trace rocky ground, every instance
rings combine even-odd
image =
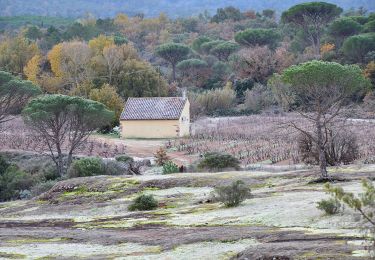
[[[368,259],[364,244],[363,226],[358,219],[358,214],[346,208],[344,213],[332,216],[327,216],[316,208],[316,202],[327,197],[321,184],[307,184],[317,176],[313,170],[297,170],[299,171],[277,172],[256,171],[211,173],[188,173],[168,175],[128,176],[102,176],[72,179],[58,183],[48,192],[32,200],[0,203],[0,259],[181,259],[353,259]],[[214,186],[228,184],[240,178],[251,187],[253,196],[238,207],[234,208],[226,208],[219,203],[213,203],[210,199]],[[330,174],[343,180],[337,184],[352,192],[361,192],[360,179],[375,177],[375,165],[330,168]],[[152,194],[161,202],[158,209],[145,212],[130,212],[126,209],[133,199],[141,193]]]

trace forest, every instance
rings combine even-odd
[[[274,9],[278,14],[296,4],[305,2],[301,0],[290,0],[280,1],[276,0],[262,1],[258,1],[254,0],[250,1],[242,0],[235,1],[223,0],[214,1],[210,0],[196,1],[198,0],[184,1],[178,0],[172,1],[168,0],[152,1],[152,6],[150,0],[141,0],[137,1],[131,0],[127,1],[115,0],[108,0],[104,1],[98,0],[67,0],[63,1],[55,0],[35,0],[31,1],[13,0],[3,0],[0,4],[0,16],[12,16],[29,15],[79,18],[87,13],[91,13],[100,18],[105,18],[112,17],[121,12],[131,16],[142,13],[148,18],[158,16],[162,11],[172,18],[196,16],[207,11],[210,14],[214,14],[218,8],[223,8],[231,5],[243,11],[250,9],[257,11],[268,9]],[[328,2],[338,5],[347,10],[351,8],[355,9],[362,7],[369,11],[375,11],[375,5],[373,1],[361,0],[352,1],[346,0],[329,0]]]
[[[159,1],[152,5],[147,1],[41,1],[2,0],[0,8],[0,258],[67,259],[215,259],[346,259],[375,257],[375,191],[374,184],[375,140],[375,2],[338,0],[325,2],[281,1]],[[166,103],[177,100],[181,111],[179,117],[141,118],[142,129],[149,132],[167,129],[147,121],[164,120],[173,125],[171,138],[125,138],[122,134],[127,99],[156,97]],[[186,135],[179,135],[179,122],[187,124]],[[141,104],[139,110],[146,115],[155,107],[144,109]]]
[[[103,19],[88,15],[71,22],[50,19],[23,26],[16,25],[2,31],[0,46],[0,69],[40,86],[44,93],[73,95],[100,101],[116,112],[117,118],[121,110],[123,102],[129,97],[156,96],[179,96],[183,89],[187,88],[192,106],[192,116],[197,117],[201,115],[243,115],[257,113],[264,110],[283,111],[291,111],[297,102],[288,98],[282,93],[287,87],[281,79],[282,71],[294,65],[313,60],[319,60],[344,64],[356,64],[365,76],[374,83],[374,63],[375,15],[362,8],[354,10],[344,10],[337,5],[326,4],[329,9],[322,20],[313,21],[317,29],[310,28],[308,19],[300,21],[297,13],[290,9],[282,14],[281,19],[277,19],[275,10],[267,9],[259,12],[252,10],[242,11],[231,6],[217,9],[215,15],[203,14],[186,18],[173,19],[162,13],[153,19],[142,16],[130,16],[121,13],[112,18]],[[353,100],[365,100],[367,104],[371,103],[372,92],[358,92]]]

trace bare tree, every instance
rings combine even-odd
[[[89,78],[92,74],[90,67],[90,61],[92,57],[92,52],[90,48],[86,43],[77,41],[73,41],[71,42],[67,42],[62,45],[61,69],[66,77],[67,80],[76,87]]]

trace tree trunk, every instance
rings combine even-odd
[[[325,146],[323,142],[323,138],[322,127],[320,120],[320,115],[318,115],[317,122],[316,121],[317,139],[317,146],[319,154],[319,163],[321,176],[322,178],[326,178],[328,177],[327,168],[327,163],[325,153]]]
[[[64,163],[63,156],[60,144],[59,142],[56,143],[57,157],[57,168],[59,176],[62,177],[64,174],[65,173],[64,168]]]
[[[73,158],[72,151],[70,151],[68,155],[66,167],[68,170],[73,160]]]
[[[65,172],[64,170],[63,155],[60,153],[58,153],[57,165],[58,171],[59,176],[61,177],[63,176]]]

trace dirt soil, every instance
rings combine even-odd
[[[338,215],[328,216],[316,209],[316,202],[327,197],[321,184],[307,184],[317,176],[311,169],[285,172],[249,171],[213,173],[190,173],[166,175],[124,176],[101,176],[71,179],[57,183],[51,190],[32,200],[0,203],[0,259],[206,259],[369,259],[364,246],[363,224],[359,219],[357,213],[348,209]],[[235,208],[226,208],[221,204],[211,200],[214,187],[230,183],[239,178],[251,187],[253,196]],[[330,169],[330,174],[343,181],[335,184],[355,193],[361,192],[360,179],[365,178],[375,178],[375,165],[358,165]],[[159,202],[159,208],[151,211],[129,212],[127,208],[134,198],[141,193],[152,194]]]

